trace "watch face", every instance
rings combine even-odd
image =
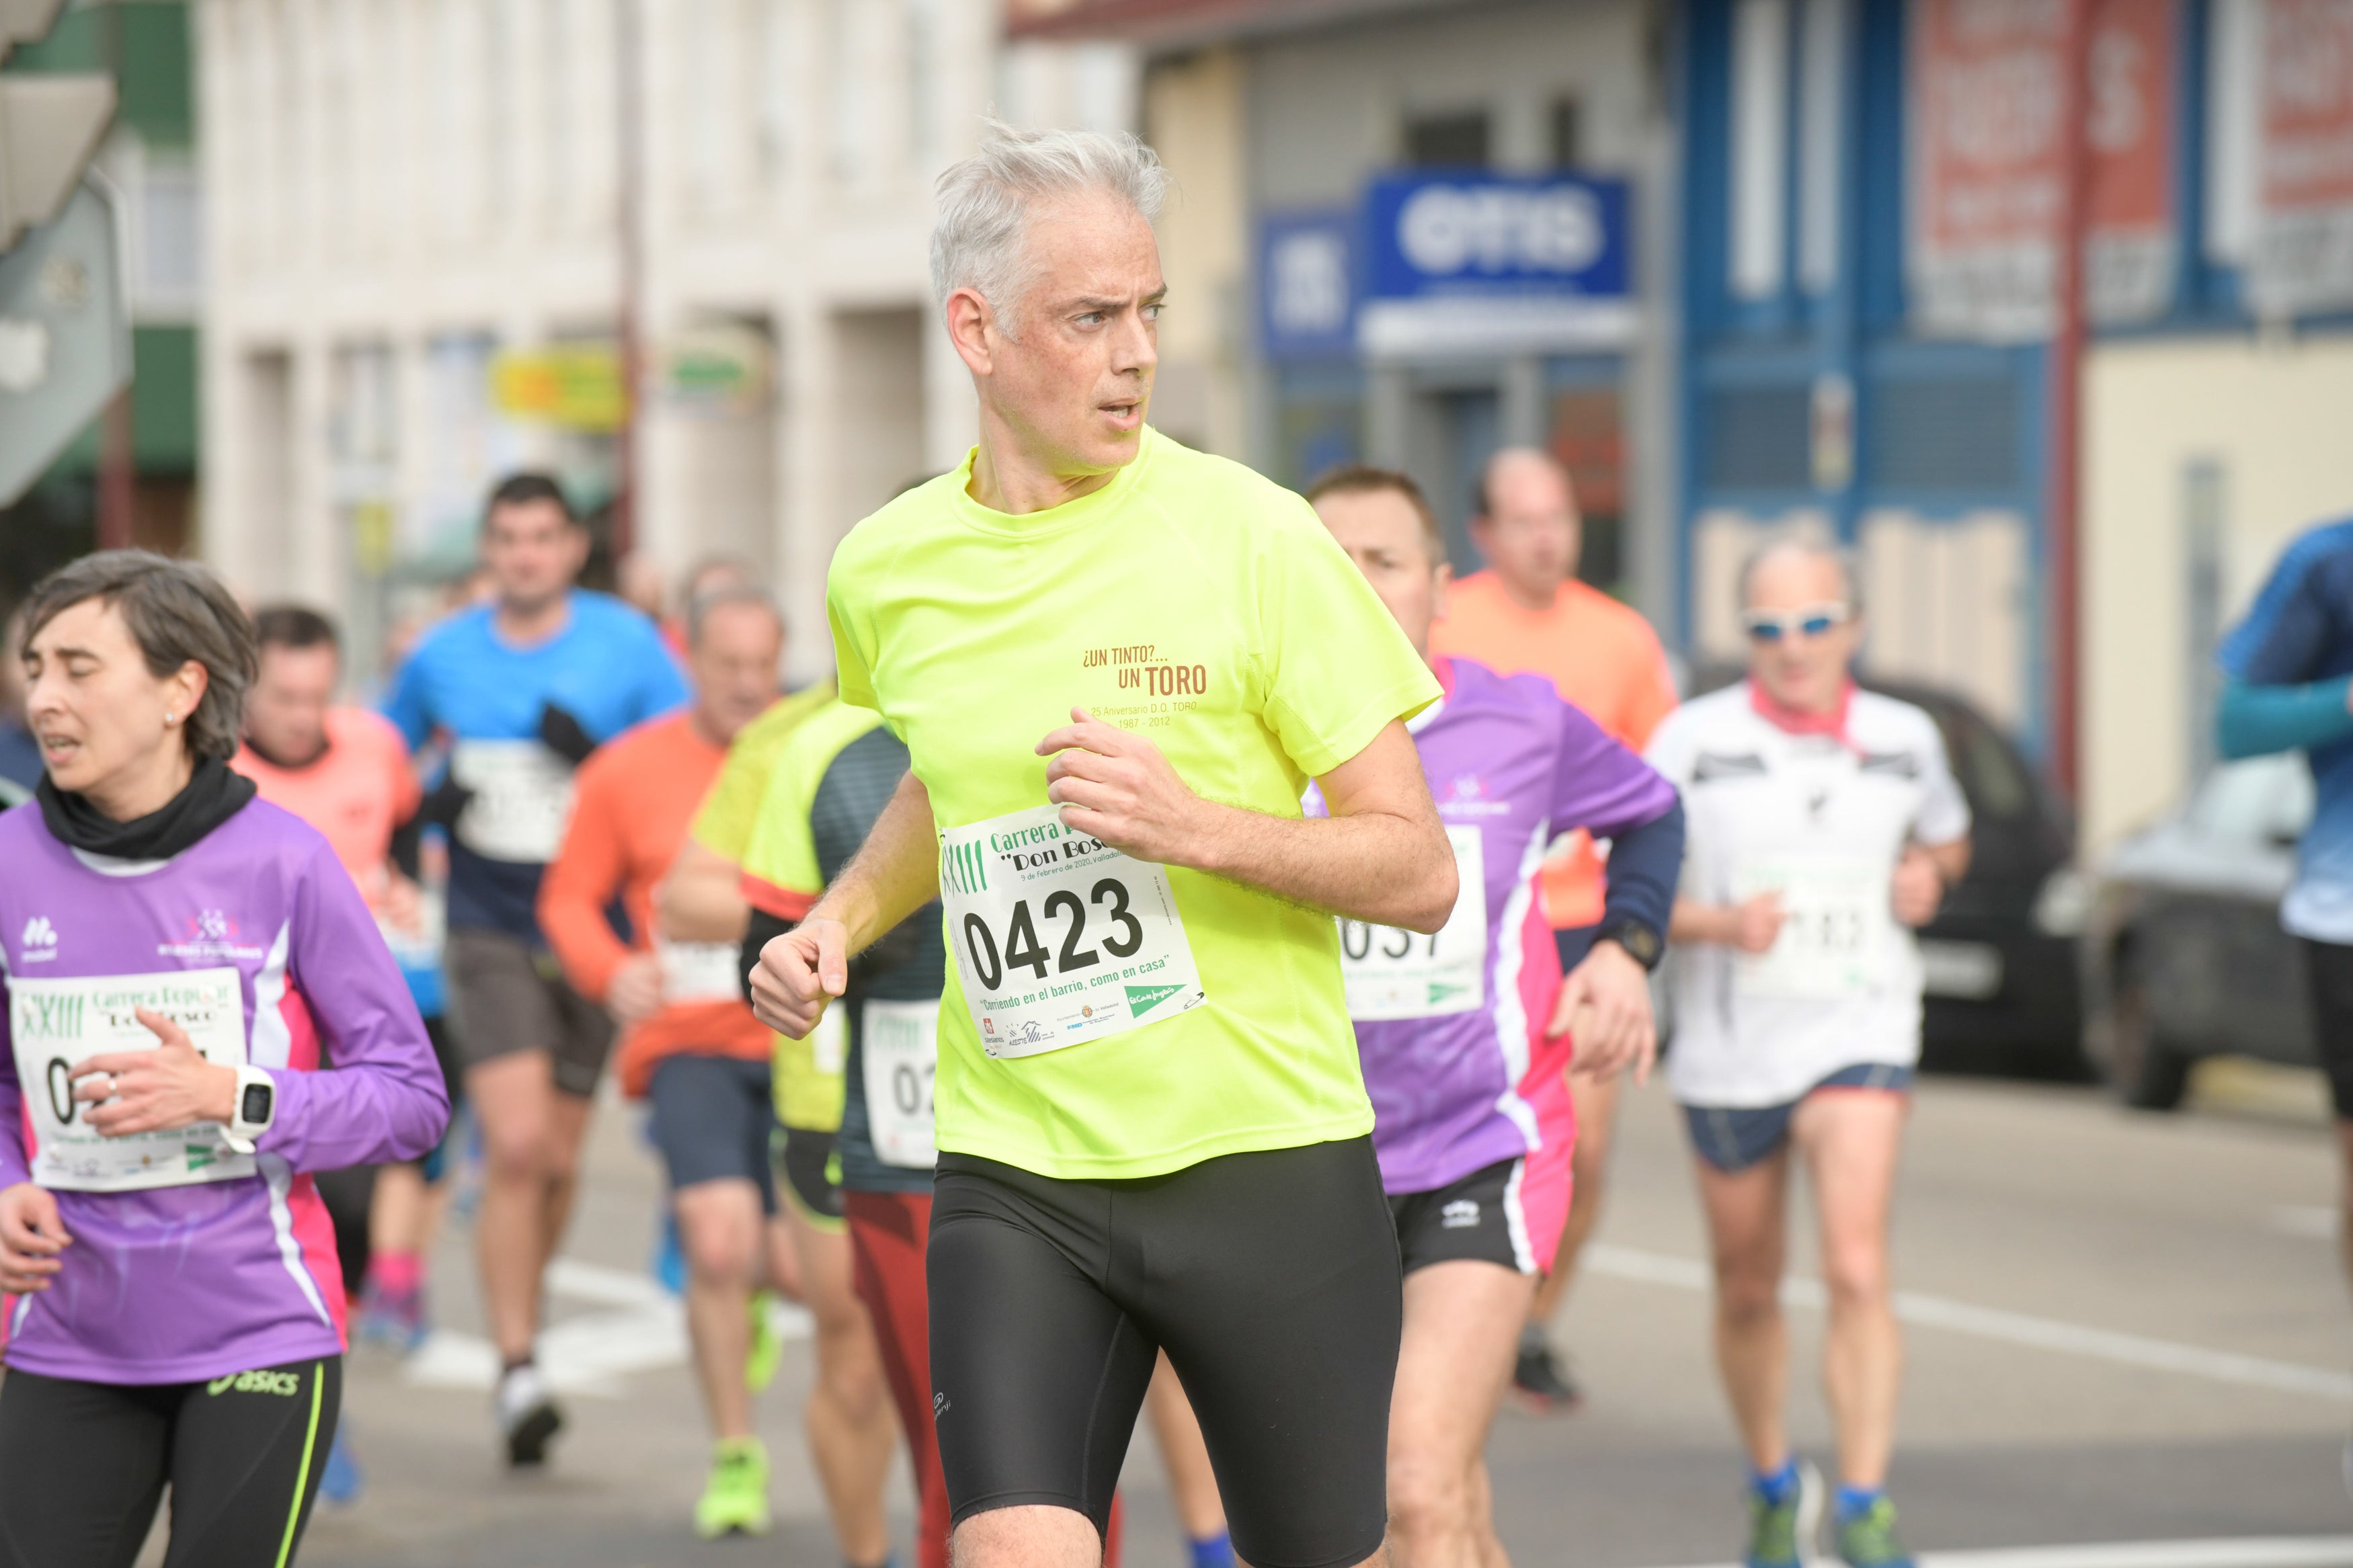
[[[273,1094],[270,1086],[260,1084],[249,1084],[244,1087],[238,1115],[239,1120],[248,1124],[264,1124],[269,1120],[272,1109]]]

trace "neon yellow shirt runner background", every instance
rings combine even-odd
[[[1151,740],[1204,798],[1293,818],[1307,781],[1354,757],[1386,726],[1438,699],[1437,682],[1305,501],[1239,465],[1195,452],[1147,428],[1136,458],[1093,495],[1021,517],[985,509],[967,494],[972,463],[903,495],[857,526],[835,555],[828,589],[842,700],[877,710],[905,742],[944,831],[1046,805],[1046,762],[1033,748],[1077,707]],[[985,1057],[953,965],[939,1019],[937,1145],[1063,1179],[1158,1175],[1218,1155],[1360,1136],[1373,1126],[1343,994],[1334,921],[1242,886],[1175,867],[1166,872],[1208,1000],[1190,1011],[1064,1049],[1011,1060]]]

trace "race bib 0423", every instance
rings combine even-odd
[[[1062,825],[1060,807],[1050,804],[953,829],[941,837],[941,883],[948,942],[956,961],[968,1009],[986,1055],[1008,1058],[1032,1056],[1103,1037],[1187,1011],[1207,999],[1164,868],[1131,858],[1100,840]]]
[[[1432,936],[1344,919],[1339,921],[1343,974],[1350,1017],[1366,1022],[1402,1020],[1476,1011],[1483,1003],[1487,947],[1486,898],[1482,833],[1475,826],[1448,826],[1447,832],[1455,855],[1459,881],[1458,899],[1445,926]]]
[[[144,974],[64,978],[11,978],[10,1020],[16,1072],[36,1146],[31,1176],[45,1188],[79,1191],[131,1191],[237,1179],[256,1173],[254,1158],[228,1149],[223,1126],[206,1122],[170,1131],[107,1138],[88,1125],[90,1104],[72,1099],[71,1069],[90,1057],[156,1047],[160,1041],[135,1016],[140,1007],[160,1013],[179,1025],[208,1062],[235,1068],[246,1064],[245,1022],[238,972],[231,966]]]

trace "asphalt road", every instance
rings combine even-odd
[[[1916,1097],[1899,1213],[1897,1272],[1910,1360],[1894,1489],[1915,1547],[1982,1568],[2168,1568],[2353,1563],[2353,1509],[2339,1468],[2353,1403],[2347,1296],[2335,1261],[2332,1152],[2307,1083],[2272,1079],[2223,1086],[2222,1103],[2170,1119],[2125,1114],[2091,1090],[1933,1080]],[[556,1284],[547,1363],[571,1388],[571,1426],[546,1474],[516,1479],[496,1464],[467,1234],[453,1225],[438,1260],[440,1337],[406,1363],[363,1352],[353,1363],[345,1409],[369,1487],[356,1506],[321,1512],[301,1561],[314,1568],[838,1563],[798,1431],[807,1346],[797,1342],[760,1417],[776,1463],[777,1531],[765,1542],[694,1542],[686,1524],[707,1449],[675,1310],[646,1279],[659,1176],[626,1107],[600,1116],[581,1214]],[[1727,1562],[1740,1544],[1740,1468],[1708,1357],[1702,1238],[1685,1153],[1669,1106],[1655,1088],[1630,1099],[1609,1215],[1563,1327],[1590,1391],[1587,1407],[1567,1419],[1504,1418],[1490,1449],[1503,1538],[1519,1563],[1653,1568]],[[1127,1470],[1131,1564],[1176,1568],[1184,1561],[1147,1431],[1140,1433]],[[1821,1322],[1804,1251],[1794,1260],[1796,1432],[1808,1453],[1826,1458],[1829,1434],[1813,1359]],[[893,1494],[904,1542],[909,1496],[903,1473]],[[2182,1543],[2251,1537],[2269,1542],[2209,1549]]]

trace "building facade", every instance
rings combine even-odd
[[[247,593],[298,595],[346,612],[364,669],[405,605],[468,566],[484,489],[503,470],[544,466],[593,513],[616,486],[622,191],[636,190],[641,361],[634,542],[670,574],[713,552],[742,557],[777,585],[793,624],[791,671],[805,679],[830,667],[822,611],[823,572],[840,534],[906,481],[959,462],[973,433],[969,381],[933,321],[925,258],[936,173],[971,146],[991,105],[1018,121],[1126,125],[1134,117],[1131,66],[1116,48],[1004,45],[996,0],[200,0],[208,255],[205,552]]]
[[[1867,659],[1878,672],[1958,689],[2052,763],[2061,628],[2049,512],[2054,450],[2049,359],[2063,138],[2064,6],[2056,0],[1684,0],[1678,47],[1685,155],[1682,479],[1683,638],[1699,661],[1738,657],[1732,583],[1746,544],[1767,525],[1812,526],[1858,547],[1873,612]],[[2092,0],[2084,101],[2085,349],[2078,404],[2077,807],[2093,852],[2178,800],[2211,758],[2214,643],[2255,591],[2284,541],[2307,523],[2353,511],[2353,459],[2335,430],[2353,385],[2353,5],[2345,0]]]
[[[1299,486],[1340,461],[1368,459],[1413,472],[1447,525],[1459,567],[1476,566],[1464,527],[1483,460],[1501,444],[1548,446],[1570,466],[1587,519],[1586,576],[1660,612],[1672,603],[1672,328],[1674,144],[1660,9],[1635,0],[1265,3],[1081,0],[1033,17],[1030,37],[1118,38],[1143,53],[1142,129],[1173,171],[1178,190],[1159,226],[1172,302],[1163,322],[1155,424]]]

